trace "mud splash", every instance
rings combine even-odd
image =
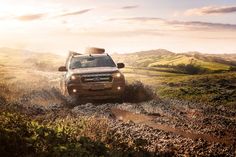
[[[131,112],[116,108],[112,108],[111,111],[113,115],[114,115],[116,119],[121,120],[125,122],[130,121],[132,121],[137,124],[143,124],[152,127],[152,128],[161,130],[166,132],[170,132],[175,134],[183,136],[183,137],[193,139],[191,140],[203,139],[209,142],[222,143],[229,145],[234,143],[233,142],[231,139],[231,137],[226,137],[219,138],[206,134],[201,134],[184,131],[178,128],[174,128],[167,125],[159,124],[152,121],[157,116],[150,116],[142,114],[136,114]]]
[[[135,81],[137,82],[134,82],[130,84],[126,83],[124,98],[125,102],[137,103],[140,102],[148,101],[153,99],[156,98],[156,95],[153,89],[149,86],[145,85],[141,82],[139,81]]]

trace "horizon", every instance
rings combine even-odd
[[[83,51],[87,47],[104,47],[108,52],[117,53],[129,53],[161,49],[165,49],[175,53],[198,52],[209,54],[236,54],[236,20],[236,2],[232,0],[225,1],[221,0],[195,1],[182,0],[177,2],[170,0],[166,1],[162,0],[151,0],[147,1],[141,0],[132,0],[115,2],[107,0],[94,1],[72,0],[43,1],[23,0],[20,2],[16,0],[1,1],[0,12],[0,47],[6,47],[41,52],[56,52],[60,54],[67,54],[68,50]]]
[[[159,48],[155,49],[143,50],[132,52],[123,53],[115,52],[108,52],[105,48],[105,53],[112,54],[116,54],[120,55],[131,54],[143,52],[163,50],[166,51],[168,51],[175,54],[181,54],[196,53],[212,55],[236,55],[236,53],[210,53],[195,51],[178,52],[171,51],[167,49],[162,48]],[[0,50],[3,49],[17,50],[22,51],[30,52],[34,53],[49,54],[53,54],[61,56],[67,56],[70,51],[81,53],[82,53],[84,52],[73,50],[68,50],[63,53],[59,53],[50,51],[37,51],[29,49],[25,49],[9,47],[1,47],[0,45]],[[85,49],[82,51],[85,51],[86,47]]]

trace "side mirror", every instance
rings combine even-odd
[[[62,66],[58,68],[58,71],[62,72],[66,72],[67,70],[68,69],[64,66]]]
[[[125,64],[123,63],[117,63],[117,68],[120,69],[125,67]]]

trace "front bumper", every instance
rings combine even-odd
[[[67,88],[69,95],[78,97],[82,99],[110,99],[119,98],[124,95],[123,94],[125,89],[125,82],[119,82],[113,83],[115,82],[103,83],[101,82],[97,83],[93,82],[95,83],[79,83],[81,84],[75,83],[71,83],[67,85]]]

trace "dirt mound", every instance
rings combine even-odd
[[[126,84],[126,85],[125,89],[126,88],[125,92],[124,97],[125,102],[130,102],[134,103],[146,101],[151,100],[157,97],[156,96],[156,95],[153,89],[149,86],[145,85],[141,82],[140,81],[136,81],[131,84]]]

